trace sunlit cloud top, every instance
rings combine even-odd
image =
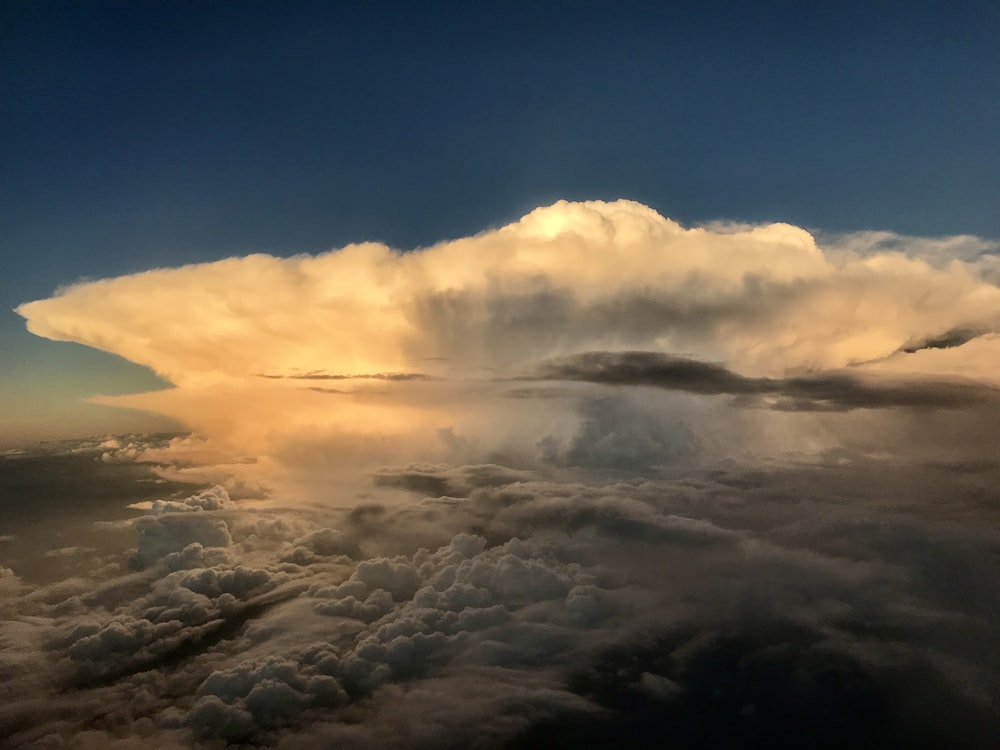
[[[903,360],[960,330],[977,350],[995,351],[991,336],[1000,326],[1000,294],[976,260],[989,246],[980,240],[978,256],[940,260],[950,243],[884,235],[852,235],[825,251],[806,230],[785,224],[684,228],[643,205],[631,201],[559,203],[533,211],[509,226],[406,253],[375,243],[356,244],[314,256],[276,257],[260,254],[70,285],[50,298],[17,307],[32,332],[48,338],[83,343],[143,364],[178,386],[269,377],[373,375],[516,374],[534,360],[592,350],[650,350],[718,361],[747,376],[775,376]],[[959,352],[934,353],[946,373]],[[970,238],[957,238],[950,245],[970,248]]]

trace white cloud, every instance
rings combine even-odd
[[[1000,294],[987,269],[996,243],[969,237],[922,239],[877,232],[820,239],[790,225],[682,227],[641,204],[627,201],[571,203],[560,201],[501,228],[404,254],[370,242],[317,255],[282,258],[257,255],[72,285],[52,297],[18,307],[33,333],[101,348],[150,367],[177,385],[172,390],[101,400],[170,415],[213,440],[206,448],[230,459],[270,457],[282,466],[327,464],[333,476],[345,468],[420,459],[470,462],[475,456],[523,445],[522,436],[564,420],[562,405],[506,398],[497,378],[526,374],[539,361],[586,351],[642,350],[683,355],[719,363],[742,376],[780,376],[854,367],[868,374],[969,375],[996,384]],[[227,467],[255,487],[274,480],[274,465]],[[942,349],[920,348],[954,338],[958,330],[971,340]],[[137,447],[108,445],[108,455],[130,457]],[[619,438],[621,453],[633,450]]]
[[[507,227],[407,254],[371,244],[286,259],[257,256],[81,284],[19,309],[35,332],[111,350],[171,377],[176,389],[114,400],[181,417],[199,433],[165,442],[132,437],[88,441],[79,454],[94,471],[124,471],[132,461],[154,462],[159,476],[211,485],[147,500],[141,516],[98,526],[135,550],[94,548],[94,569],[49,585],[25,584],[15,563],[0,568],[0,723],[12,747],[171,746],[414,748],[579,745],[705,744],[705,730],[764,746],[854,743],[880,736],[903,747],[919,739],[977,749],[1000,728],[995,616],[1000,599],[996,569],[996,371],[1000,290],[993,284],[990,243],[970,238],[928,241],[891,235],[815,238],[791,225],[682,227],[638,203],[556,203]],[[76,531],[45,539],[55,553],[84,546]],[[928,705],[936,706],[932,726],[919,723]]]

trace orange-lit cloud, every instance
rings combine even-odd
[[[819,241],[797,227],[722,225],[686,230],[635,203],[555,204],[499,230],[403,255],[373,244],[290,260],[258,256],[80,284],[20,309],[34,332],[106,349],[152,367],[176,384],[172,389],[98,400],[175,417],[194,434],[87,440],[0,457],[16,494],[52,473],[55,502],[23,503],[0,539],[7,557],[0,569],[0,671],[0,726],[11,727],[13,747],[63,746],[83,736],[90,746],[307,747],[519,746],[570,725],[575,738],[660,717],[650,737],[688,736],[692,716],[714,716],[739,744],[759,727],[788,726],[789,706],[804,720],[790,732],[799,737],[869,738],[874,726],[901,747],[926,734],[929,746],[985,747],[997,734],[998,654],[995,642],[997,521],[1000,301],[988,243],[935,241],[868,233]],[[908,718],[936,705],[932,736]],[[108,521],[109,506],[129,500],[129,516]],[[51,508],[67,513],[72,526],[45,523]],[[193,492],[161,480],[222,484]],[[156,485],[133,462],[153,463]],[[623,734],[612,731],[601,745],[618,747]]]
[[[165,414],[250,453],[280,454],[304,436],[350,435],[362,454],[389,440],[453,452],[462,441],[479,440],[478,449],[502,450],[505,425],[537,435],[563,419],[558,408],[541,407],[538,398],[523,408],[505,394],[504,379],[526,374],[540,362],[590,351],[648,351],[715,362],[744,377],[784,378],[831,370],[934,376],[965,375],[996,383],[1000,353],[1000,297],[987,241],[967,237],[933,241],[879,233],[847,235],[818,244],[809,232],[791,225],[718,225],[686,229],[645,206],[630,201],[561,203],[535,210],[509,226],[411,252],[399,252],[375,243],[359,244],[317,255],[286,258],[256,255],[71,285],[50,298],[17,308],[36,335],[97,347],[149,367],[177,386],[169,391],[101,400]]]

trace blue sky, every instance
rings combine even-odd
[[[685,224],[721,218],[755,222],[777,220],[829,231],[878,228],[909,234],[1000,236],[1000,104],[1000,7],[984,2],[777,3],[494,3],[243,3],[9,2],[0,7],[0,97],[0,228],[0,384],[0,439],[54,430],[87,433],[125,424],[113,411],[77,404],[81,396],[146,389],[158,381],[146,372],[108,354],[34,338],[10,308],[74,281],[263,251],[279,255],[319,251],[364,239],[410,248],[495,227],[556,199],[636,199]]]

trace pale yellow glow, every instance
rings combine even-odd
[[[532,423],[531,409],[557,420],[556,409],[514,407],[495,397],[496,380],[526,372],[541,359],[589,350],[656,350],[720,362],[745,375],[773,376],[855,366],[873,373],[969,374],[993,382],[1000,380],[1000,349],[989,336],[1000,329],[1000,290],[991,281],[995,266],[978,256],[943,259],[948,247],[972,248],[967,238],[957,245],[870,233],[850,236],[827,253],[806,230],[785,224],[762,226],[719,225],[686,229],[645,206],[630,201],[561,203],[535,210],[508,226],[404,254],[375,243],[358,244],[314,256],[276,257],[256,255],[71,285],[50,298],[19,306],[31,332],[53,339],[79,342],[148,366],[178,387],[169,391],[101,400],[174,417],[200,431],[254,454],[276,454],[303,434],[350,435],[364,443],[394,435],[432,455],[436,435],[475,440],[518,416],[520,428]],[[959,348],[903,354],[901,349],[965,328],[987,335]],[[435,378],[405,381],[401,375]]]

